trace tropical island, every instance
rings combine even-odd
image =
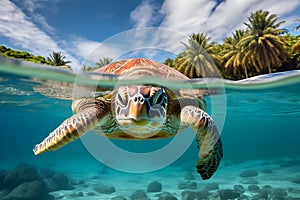
[[[284,71],[300,69],[300,35],[294,36],[289,33],[289,30],[279,27],[286,22],[279,20],[276,14],[272,14],[268,11],[259,10],[250,14],[247,22],[243,22],[247,28],[234,31],[231,36],[225,38],[222,44],[211,41],[211,37],[203,33],[194,33],[189,36],[187,44],[183,43],[186,49],[173,59],[167,58],[164,63],[176,69],[191,78],[212,77],[217,76],[216,68],[222,77],[227,79],[236,80],[242,79],[262,74]],[[53,51],[47,58],[31,54],[25,51],[20,51],[11,49],[4,46],[0,46],[0,56],[11,58],[15,58],[37,63],[63,67],[71,69],[69,65],[70,61],[60,52]],[[93,70],[106,65],[113,61],[111,58],[103,57],[93,66],[83,66],[81,70],[86,71]],[[292,29],[300,30],[300,24]],[[299,23],[300,19],[294,19]]]

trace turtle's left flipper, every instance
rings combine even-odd
[[[197,172],[201,175],[202,179],[209,179],[214,173],[216,171],[223,156],[223,152],[222,145],[219,133],[215,124],[212,118],[205,112],[199,108],[192,106],[185,106],[181,112],[181,120],[183,124],[192,127],[196,134],[196,138],[198,146],[199,152],[198,157]]]
[[[58,127],[52,132],[39,144],[37,144],[33,150],[34,154],[37,155],[48,151],[55,150],[75,140],[86,133],[89,130],[95,127],[104,116],[106,112],[102,109],[98,109],[100,108],[96,106],[88,108],[82,110],[76,114],[71,117],[67,119]]]

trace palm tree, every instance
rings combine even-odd
[[[164,62],[164,64],[169,66],[173,68],[175,67],[175,64],[173,59],[169,58],[167,58]]]
[[[300,35],[296,36],[294,36],[288,33],[283,36],[285,44],[284,47],[288,55],[288,59],[283,65],[280,69],[284,71],[287,70],[299,69],[300,67]]]
[[[299,40],[291,47],[293,48],[291,48],[293,52],[296,52],[300,53],[300,40]]]
[[[100,60],[96,63],[96,68],[99,68],[107,65],[111,63],[113,60],[112,58],[104,57],[102,59],[98,59]]]
[[[200,34],[193,34],[189,36],[188,44],[183,43],[186,47],[185,51],[178,56],[175,60],[176,69],[191,78],[200,77],[206,77],[217,76],[216,67],[213,58],[217,59],[217,55],[213,51],[214,43],[210,42],[209,43],[210,37],[202,33]]]
[[[283,21],[277,23],[278,18],[275,14],[271,14],[267,11],[260,10],[253,13],[251,13],[250,17],[248,17],[249,22],[245,24],[249,30],[249,34],[240,40],[239,44],[242,48],[243,52],[243,58],[242,63],[248,65],[244,67],[250,67],[257,72],[264,71],[267,69],[270,74],[272,72],[271,68],[281,66],[283,61],[287,60],[287,55],[285,52],[283,47],[284,43],[279,35],[284,33],[287,31],[278,27],[285,22]]]
[[[113,59],[106,57],[101,58],[103,59],[99,59],[99,60],[96,64],[96,66],[89,66],[85,65],[82,67],[82,71],[94,71],[99,68],[100,68],[109,64],[113,61]]]
[[[300,40],[298,40],[292,47],[292,51],[295,52],[296,52],[300,53]],[[295,28],[295,30],[300,30],[300,25],[297,25]],[[297,18],[295,21],[300,22],[299,18],[298,20]]]
[[[246,67],[246,63],[242,63],[243,57],[244,56],[242,47],[239,45],[239,41],[249,33],[245,30],[240,29],[235,31],[232,35],[232,37],[227,37],[225,40],[224,44],[226,49],[227,49],[226,53],[222,56],[222,58],[224,65],[225,70],[227,73],[225,74],[231,74],[236,78],[240,78],[244,72],[246,78],[248,78],[248,72]]]
[[[49,64],[56,66],[61,66],[65,65],[69,63],[71,63],[71,61],[67,61],[65,60],[66,58],[61,52],[57,52],[53,51],[51,55],[50,53],[48,58],[47,56],[47,60],[51,63]]]

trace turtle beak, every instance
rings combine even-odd
[[[130,100],[129,104],[128,113],[127,117],[133,120],[134,120],[135,123],[139,125],[145,125],[146,122],[149,122],[149,118],[147,112],[147,108],[146,106],[144,97],[141,95],[137,95],[139,96],[135,96]]]

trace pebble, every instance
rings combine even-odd
[[[160,182],[154,181],[150,183],[147,188],[147,192],[161,192],[162,190],[162,184]]]
[[[88,191],[87,196],[95,196],[95,193],[93,192],[89,192]]]
[[[84,196],[82,192],[77,192],[76,195],[77,197],[81,197]]]
[[[267,194],[271,194],[273,189],[272,186],[268,185],[265,185],[260,189],[266,192]]]
[[[164,192],[155,196],[159,197],[158,198],[157,200],[179,200],[177,198],[170,193],[168,192]]]
[[[246,170],[248,171],[244,171],[240,173],[240,177],[251,177],[258,176],[258,172],[257,172],[253,170]]]
[[[67,176],[62,173],[59,173],[55,174],[52,178],[57,184],[61,186],[65,186],[69,184],[69,180]]]
[[[239,197],[240,197],[240,193],[237,192],[231,189],[221,189],[223,190],[219,190],[219,193],[221,200],[235,199]]]
[[[272,193],[273,196],[275,196],[279,197],[280,195],[280,197],[285,196],[289,195],[288,194],[286,189],[280,188],[275,188]]]
[[[74,192],[76,193],[72,193],[71,192],[70,197],[83,197],[84,196],[82,192]]]
[[[97,193],[106,194],[111,194],[115,192],[116,192],[115,188],[111,186],[99,185],[101,186],[97,186],[95,189],[95,191],[99,192]]]
[[[234,185],[234,190],[239,193],[244,193],[245,191],[244,187],[241,185]]]
[[[146,193],[142,190],[136,190],[131,196],[131,200],[148,200],[149,199]]]
[[[252,200],[265,200],[269,199],[269,194],[268,193],[264,191],[260,191],[259,193],[253,196],[252,195]]]
[[[112,200],[126,200],[126,198],[122,196],[116,196],[112,198],[110,199]]]
[[[73,187],[69,185],[69,180],[67,176],[62,173],[57,173],[50,179],[48,179],[46,183],[47,183],[49,191],[52,192],[60,190],[69,190],[73,189]]]
[[[260,189],[257,185],[253,184],[252,184],[248,186],[248,190],[251,192],[256,192],[260,191]]]
[[[181,182],[183,183],[178,183],[178,189],[184,190],[185,189],[191,189],[192,190],[197,189],[197,183],[195,182]]]

